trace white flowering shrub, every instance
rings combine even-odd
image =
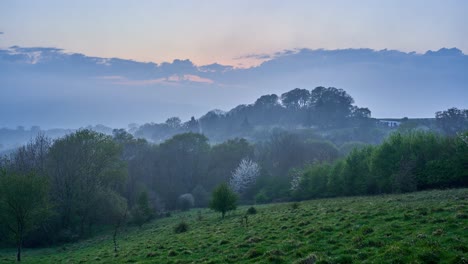
[[[292,173],[292,178],[290,183],[291,187],[290,190],[292,191],[296,191],[299,187],[302,177],[302,175],[300,171],[296,170]]]
[[[255,183],[256,180],[260,174],[260,166],[255,162],[249,159],[242,159],[240,163],[233,173],[231,178],[229,184],[232,190],[238,193],[242,193],[250,186]]]

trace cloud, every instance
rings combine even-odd
[[[172,85],[176,85],[180,83],[187,82],[206,84],[212,84],[215,82],[208,78],[201,77],[197,75],[188,74],[178,75],[175,74],[170,76],[162,78],[148,79],[133,80],[123,76],[117,75],[103,76],[99,76],[95,78],[97,79],[109,81],[113,84],[121,85],[138,86],[153,85],[157,84]]]
[[[272,55],[270,54],[262,53],[258,54],[252,53],[254,54],[249,54],[233,58],[235,60],[252,59],[263,60],[267,60],[272,58]]]
[[[0,32],[0,35],[4,34],[4,32]]]
[[[123,80],[127,79],[123,76],[115,75],[111,75],[109,76],[100,76],[96,77],[96,79],[107,80]]]

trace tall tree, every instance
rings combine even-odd
[[[87,226],[90,226],[98,213],[96,208],[100,202],[98,194],[103,190],[107,189],[116,190],[122,192],[124,182],[126,175],[125,164],[120,160],[121,150],[119,145],[109,136],[89,130],[80,130],[76,132],[56,141],[50,150],[49,155],[50,166],[49,167],[49,173],[51,180],[52,196],[54,201],[57,205],[63,228],[68,228],[75,229],[78,225],[80,235],[83,235]]]
[[[24,174],[20,174],[8,172],[3,172],[0,176],[0,217],[2,225],[5,225],[13,236],[17,247],[17,261],[21,261],[21,254],[23,242],[26,235],[37,227],[37,225],[47,217],[50,211],[50,206],[48,192],[48,184],[46,178],[32,173]]]
[[[309,91],[305,89],[296,88],[292,90],[282,94],[281,96],[281,100],[283,104],[286,108],[294,109],[298,109],[302,108],[307,107],[310,100],[311,95]]]
[[[346,118],[350,117],[352,110],[352,105],[354,102],[353,98],[342,89],[339,89],[332,87],[327,88],[323,87],[318,87],[311,91],[311,98],[310,102],[311,106],[312,116],[311,118],[319,125],[326,128],[333,127],[337,127],[341,126],[345,124]]]

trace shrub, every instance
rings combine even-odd
[[[257,212],[256,208],[252,206],[253,207],[248,208],[247,213],[248,214],[252,214],[250,215],[255,214],[257,213]]]
[[[184,221],[183,221],[179,223],[174,227],[174,232],[176,233],[180,233],[187,232],[189,228],[188,224]]]
[[[192,194],[188,193],[179,196],[178,201],[178,205],[179,209],[183,211],[187,211],[188,210],[194,206],[194,198]]]
[[[298,209],[300,207],[300,203],[299,202],[295,202],[291,204],[291,208],[294,210]]]

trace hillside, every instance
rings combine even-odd
[[[419,192],[410,194],[316,200],[300,202],[296,208],[290,203],[263,205],[256,206],[258,214],[248,215],[248,226],[242,225],[240,221],[247,207],[241,207],[221,221],[220,215],[206,209],[201,210],[193,209],[188,212],[176,213],[169,217],[153,221],[142,228],[130,228],[119,236],[120,251],[114,254],[111,234],[106,234],[74,244],[69,244],[58,247],[43,249],[25,249],[23,263],[291,263],[295,261],[301,263],[324,263],[468,263],[468,188],[455,190]],[[15,263],[15,250],[0,250],[0,263]],[[189,232],[174,234],[174,226],[183,219],[189,224]]]

